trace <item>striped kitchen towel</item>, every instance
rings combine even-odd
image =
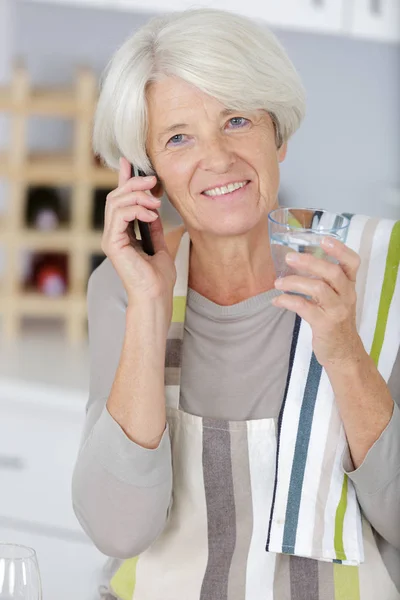
[[[278,437],[274,491],[266,548],[270,552],[288,554],[357,566],[364,560],[360,510],[353,485],[342,469],[342,456],[347,447],[346,438],[328,378],[312,351],[312,333],[309,324],[297,317],[293,336],[285,395],[278,421]],[[357,277],[357,328],[366,349],[373,359],[385,381],[389,379],[400,343],[400,284],[399,269],[400,247],[400,222],[357,215],[346,215],[351,219],[346,244],[361,255],[361,264]]]

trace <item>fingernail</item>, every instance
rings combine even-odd
[[[289,252],[286,256],[286,261],[289,262],[295,262],[299,260],[300,256],[298,253],[294,252]]]
[[[161,200],[152,196],[150,198],[153,203],[156,204],[158,204],[162,201]]]
[[[274,283],[275,287],[280,288],[283,286],[283,280],[281,279],[277,279]]]
[[[150,181],[156,178],[154,177],[156,176],[149,175],[151,176],[145,176],[143,179],[146,181]]]

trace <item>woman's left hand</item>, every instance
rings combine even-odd
[[[312,300],[296,295],[282,294],[273,300],[273,305],[293,311],[310,324],[313,336],[313,349],[318,361],[323,367],[357,361],[366,354],[365,350],[356,328],[356,275],[360,265],[359,255],[339,241],[331,237],[323,239],[322,248],[327,254],[338,260],[339,264],[335,264],[308,254],[293,252],[287,254],[287,262],[293,269],[317,278],[297,275],[290,275],[276,280],[275,286],[278,290],[296,292],[309,296]]]

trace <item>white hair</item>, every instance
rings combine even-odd
[[[305,113],[305,94],[300,78],[285,51],[273,33],[265,26],[243,16],[220,10],[208,9],[196,9],[155,17],[126,40],[113,56],[102,76],[100,94],[94,122],[93,143],[94,150],[110,167],[118,168],[121,155],[150,175],[154,172],[146,152],[147,126],[146,92],[148,85],[164,76],[177,76],[218,100],[229,109],[250,111],[264,108],[271,116],[275,126],[278,147],[289,139],[300,125]]]

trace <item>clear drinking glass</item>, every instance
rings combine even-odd
[[[0,600],[42,600],[42,592],[40,574],[36,554],[34,550],[24,546],[13,544],[0,543]]]
[[[287,254],[292,251],[311,254],[319,258],[324,259],[330,262],[337,263],[335,259],[325,253],[320,244],[323,238],[329,236],[337,239],[345,243],[347,236],[350,219],[344,215],[318,209],[287,208],[281,207],[270,212],[268,216],[271,250],[277,278],[293,274],[303,274],[297,269],[293,269],[287,264],[285,259]]]

